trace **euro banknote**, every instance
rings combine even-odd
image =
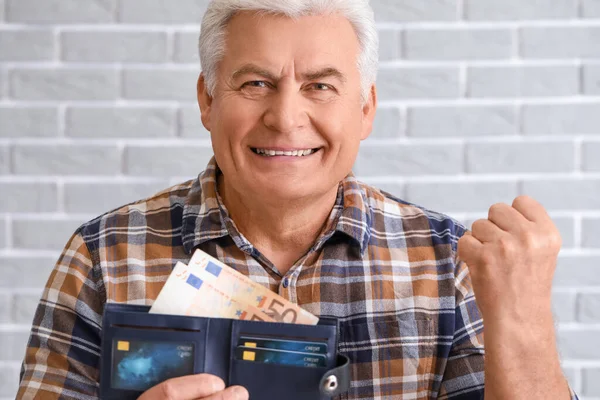
[[[191,271],[217,287],[224,293],[239,303],[251,305],[261,310],[270,317],[279,322],[311,325],[315,325],[319,322],[317,317],[262,285],[252,280],[204,252],[197,249],[188,264]]]
[[[189,267],[183,263],[178,262],[172,272],[152,306],[149,312],[159,314],[168,314],[225,318],[271,322],[275,320],[253,305],[236,300],[219,287],[220,282],[213,280],[206,280],[204,271]]]

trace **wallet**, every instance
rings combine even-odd
[[[328,399],[348,391],[350,380],[349,358],[338,353],[338,319],[321,317],[317,325],[306,325],[148,313],[150,306],[108,303],[104,310],[100,364],[100,399],[136,399],[146,390],[167,379],[200,373],[208,373],[221,377],[227,386],[242,385],[249,391],[251,400],[267,400],[284,398],[288,400],[303,400]]]

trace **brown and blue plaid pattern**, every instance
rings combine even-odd
[[[60,398],[96,399],[98,394],[101,318],[105,302],[114,302],[151,305],[177,261],[188,262],[194,249],[200,248],[237,270],[317,315],[338,317],[341,325],[339,350],[352,359],[352,382],[350,391],[343,399],[482,399],[484,383],[483,323],[476,305],[467,268],[456,259],[457,242],[466,229],[448,217],[405,202],[359,182],[351,175],[341,182],[337,201],[325,228],[312,249],[284,276],[237,231],[216,191],[217,168],[214,158],[199,178],[168,189],[154,196],[107,213],[81,226],[71,238],[51,274],[34,318],[31,335],[22,369],[20,389],[17,398],[55,399]]]

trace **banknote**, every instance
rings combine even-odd
[[[259,284],[200,250],[196,250],[188,265],[190,269],[207,281],[212,283],[225,293],[238,302],[251,305],[258,308],[278,322],[314,325],[318,324],[318,318],[309,312],[275,293],[266,287]]]
[[[185,264],[178,262],[156,299],[149,312],[157,314],[168,314],[224,318],[273,322],[275,320],[251,304],[245,303],[233,298],[220,287],[219,282],[202,279],[205,275],[203,270],[198,273],[194,273],[194,268],[190,268]]]

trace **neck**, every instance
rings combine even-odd
[[[237,228],[252,244],[276,266],[279,272],[283,275],[310,249],[323,229],[334,206],[338,190],[337,186],[326,193],[315,197],[299,199],[294,201],[285,200],[267,199],[263,196],[245,196],[230,185],[221,173],[218,178],[218,189],[222,200]]]

